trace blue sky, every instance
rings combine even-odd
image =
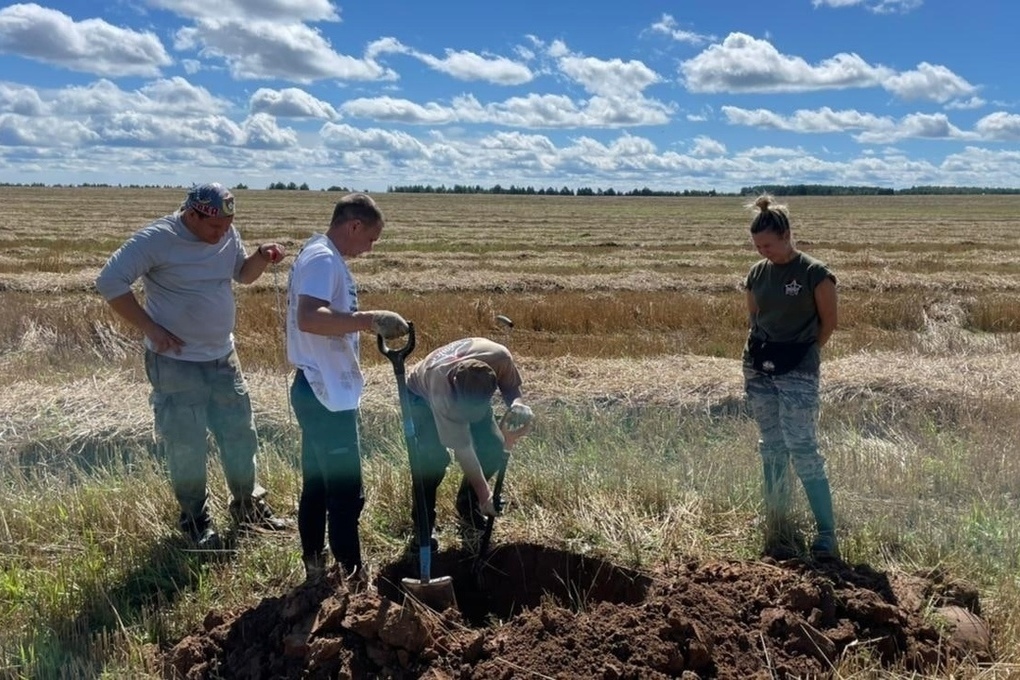
[[[378,190],[399,184],[479,184],[732,191],[760,183],[822,183],[902,188],[917,185],[1020,187],[1020,6],[1009,0],[828,0],[632,2],[513,2],[376,0],[349,4],[317,0],[61,0],[0,5],[0,182],[175,184],[214,180],[260,188],[277,181]]]

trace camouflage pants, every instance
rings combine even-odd
[[[744,365],[745,392],[748,404],[760,430],[759,451],[765,466],[784,467],[791,462],[802,483],[826,479],[825,462],[818,450],[816,431],[819,408],[819,373],[794,371],[773,376]]]
[[[445,475],[452,456],[440,440],[432,410],[424,399],[412,393],[410,397],[411,412],[416,433],[418,462],[422,484],[413,486],[414,500],[411,517],[416,520],[419,503],[417,493],[423,493],[430,528],[435,528],[437,491]],[[505,458],[503,438],[491,408],[486,416],[470,424],[470,430],[473,446],[484,476],[489,480],[498,472]],[[486,518],[481,512],[476,494],[463,474],[455,504],[460,520],[465,524],[479,529],[485,526]]]
[[[145,354],[145,369],[153,389],[150,400],[153,407],[156,438],[166,457],[171,484],[180,506],[182,524],[207,515],[207,466],[208,450],[207,433],[211,431],[217,444],[226,481],[233,499],[261,498],[267,492],[255,483],[256,469],[255,458],[258,442],[247,384],[241,371],[236,351],[218,360],[200,362],[182,361],[147,350]]]

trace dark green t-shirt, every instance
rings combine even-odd
[[[790,342],[803,343],[817,340],[820,321],[814,295],[816,287],[828,277],[834,284],[837,280],[824,263],[808,255],[798,251],[789,263],[777,265],[764,258],[752,266],[744,282],[745,287],[752,295],[758,310],[757,314],[751,319],[750,337],[776,342]],[[816,371],[820,364],[820,352],[816,343],[796,369],[804,371]],[[744,362],[750,363],[745,343]]]

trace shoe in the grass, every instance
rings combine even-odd
[[[372,582],[370,571],[366,565],[361,564],[354,567],[347,569],[341,566],[342,580],[350,593],[362,593],[370,591],[374,589]]]
[[[303,557],[302,559],[306,575],[305,583],[314,583],[320,581],[325,577],[326,571],[326,555],[324,551],[320,551]]]
[[[181,529],[193,548],[199,550],[220,550],[223,546],[222,539],[216,531],[212,520],[207,516],[192,518],[182,517],[180,521]]]
[[[295,525],[293,520],[276,516],[266,501],[261,498],[254,498],[241,501],[234,499],[230,505],[230,513],[231,517],[240,530],[285,531],[293,529]]]
[[[806,551],[806,543],[801,533],[789,525],[769,527],[766,531],[765,540],[761,556],[768,557],[780,561],[801,557]]]
[[[810,549],[811,555],[814,559],[823,561],[834,560],[839,560],[840,556],[837,538],[835,532],[827,531],[818,534],[812,543]]]

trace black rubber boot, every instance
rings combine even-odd
[[[252,529],[268,531],[284,531],[292,529],[296,526],[292,520],[276,516],[266,501],[262,498],[252,498],[241,501],[235,499],[230,503],[229,510],[231,517],[240,529]]]
[[[203,550],[217,550],[222,548],[222,541],[216,530],[211,518],[206,514],[194,517],[189,517],[182,513],[179,519],[179,525],[182,531],[196,549]]]
[[[326,570],[326,555],[324,551],[320,551],[312,554],[303,556],[302,560],[305,568],[306,576],[306,583],[311,583],[319,581],[324,577]]]

